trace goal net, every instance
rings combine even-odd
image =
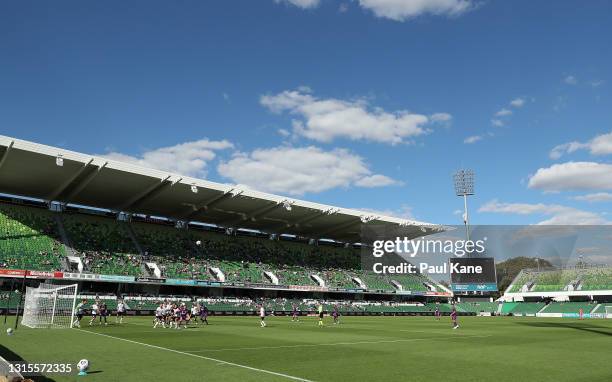
[[[605,318],[612,319],[612,306],[605,306]]]
[[[37,288],[27,287],[26,292],[23,316],[21,324],[31,328],[71,328],[74,320],[74,311],[76,300],[77,284],[62,286],[42,284]]]

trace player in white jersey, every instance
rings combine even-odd
[[[84,315],[85,308],[84,308],[88,300],[84,299],[76,306],[75,310],[75,314],[76,318],[73,323],[73,326],[80,328],[80,322],[82,319]]]
[[[263,305],[264,304],[261,304],[259,310],[260,321],[260,325],[261,327],[265,327],[267,326],[265,320],[265,309]]]
[[[193,319],[195,323],[199,325],[197,318],[198,317],[200,308],[199,309],[199,304],[193,304],[191,308],[191,313],[189,318],[190,322],[192,318]]]
[[[124,323],[123,322],[123,319],[126,313],[127,307],[123,300],[120,300],[118,304],[117,305],[116,322],[120,324]]]
[[[172,309],[172,322],[174,323],[175,329],[179,329],[180,315],[180,307],[175,304],[173,304]]]
[[[89,323],[90,327],[96,319],[99,313],[99,307],[97,299],[92,305],[91,310],[91,315],[92,317]]]
[[[158,325],[162,325],[163,328],[166,328],[165,319],[165,314],[166,308],[165,310],[165,305],[162,303],[156,308],[155,313],[154,325],[153,328],[157,328]]]

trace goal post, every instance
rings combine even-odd
[[[61,286],[46,284],[41,284],[38,288],[27,287],[26,292],[23,315],[21,324],[27,327],[34,328],[70,328],[73,326],[77,293],[77,284]]]
[[[612,305],[608,306],[605,306],[605,318],[612,319]]]

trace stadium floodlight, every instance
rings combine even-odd
[[[285,209],[285,210],[290,211],[292,210],[292,204],[295,202],[293,201],[288,200],[284,200],[283,199],[282,204]]]
[[[60,167],[64,166],[63,165],[63,158],[62,154],[58,154],[56,158],[56,165]]]
[[[464,212],[463,216],[464,224],[466,228],[466,236],[469,241],[469,219],[467,201],[467,195],[474,195],[474,171],[467,169],[462,169],[453,174],[455,191],[457,196],[462,196],[464,200]]]

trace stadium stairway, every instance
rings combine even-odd
[[[56,226],[58,233],[59,233],[63,243],[65,251],[66,251],[66,255],[71,256],[75,256],[75,252],[71,244],[65,229],[61,215],[62,214],[56,213],[54,215],[54,221],[56,222]]]
[[[135,234],[131,224],[126,224],[127,228],[126,231],[128,235],[131,239],[139,254],[141,255],[145,254],[142,247],[138,241]]]

